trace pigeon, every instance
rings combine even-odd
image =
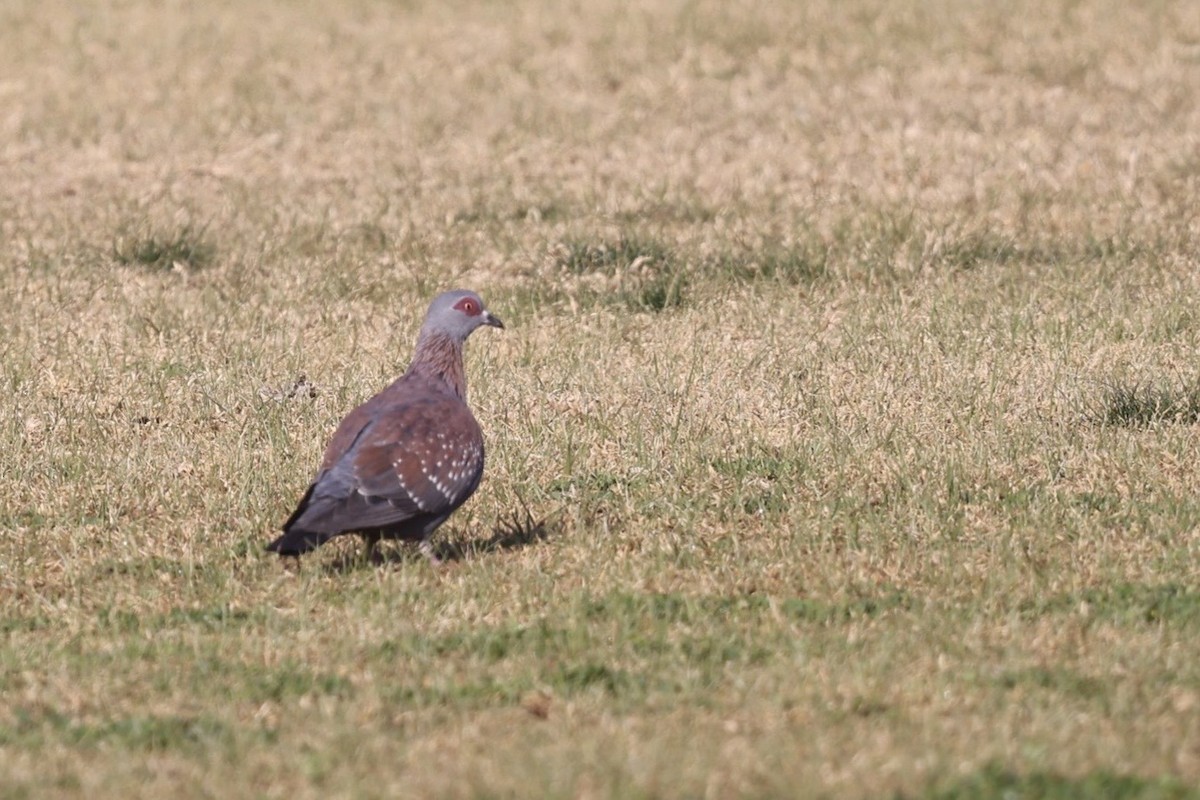
[[[314,480],[282,528],[283,533],[266,548],[283,556],[299,556],[342,534],[356,532],[365,537],[368,557],[375,559],[379,539],[415,540],[432,563],[437,561],[429,540],[434,531],[473,494],[480,482],[485,462],[482,432],[466,402],[467,390],[462,348],[469,335],[480,326],[505,327],[500,319],[488,311],[478,294],[463,289],[441,293],[431,302],[419,334],[412,362],[404,375],[349,413],[331,437]]]

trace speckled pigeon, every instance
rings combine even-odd
[[[420,331],[413,359],[405,375],[352,411],[341,423],[328,444],[315,479],[283,527],[283,534],[266,548],[282,555],[300,555],[343,533],[357,532],[365,536],[369,557],[381,538],[419,541],[425,554],[434,560],[428,537],[477,489],[484,468],[484,447],[481,430],[466,403],[467,388],[462,355],[465,341],[478,326],[504,327],[500,319],[489,312],[475,292],[460,290],[442,293],[432,301]]]

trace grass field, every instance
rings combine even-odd
[[[0,798],[50,797],[1089,797],[1200,798],[1200,216],[1200,5],[1191,2],[1031,1],[672,2],[85,2],[14,0],[0,7],[0,567]],[[477,288],[509,328],[476,334],[467,349],[472,402],[489,444],[483,487],[438,535],[441,569],[402,545],[373,567],[349,537],[290,567],[262,551],[310,479],[326,437],[343,414],[404,369],[427,300],[451,286]]]

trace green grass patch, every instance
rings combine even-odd
[[[1101,587],[1056,595],[1043,599],[1027,601],[1020,607],[1024,615],[1035,618],[1048,614],[1072,612],[1085,613],[1095,619],[1131,625],[1164,625],[1193,627],[1200,623],[1200,589],[1176,583],[1158,585],[1123,583],[1109,587]]]
[[[97,612],[97,622],[99,626],[129,633],[143,631],[153,633],[182,628],[199,628],[212,630],[229,629],[259,623],[266,618],[266,611],[262,609],[232,609],[226,606],[218,605],[213,607],[191,608],[175,608],[164,614],[141,614],[127,609],[104,607]]]
[[[15,632],[31,632],[45,629],[52,626],[52,620],[46,615],[11,615],[0,619],[0,634],[9,634]]]
[[[111,248],[112,256],[121,265],[136,266],[155,271],[164,271],[175,269],[198,270],[209,266],[215,261],[217,250],[207,233],[207,228],[186,224],[176,228],[166,229],[148,229],[135,227],[130,231],[120,234],[114,240]]]
[[[810,233],[794,241],[771,239],[752,246],[744,246],[710,257],[705,265],[705,270],[712,275],[741,282],[766,281],[776,281],[788,285],[810,285],[828,277],[830,273],[830,262],[834,255],[832,246]]]
[[[660,240],[634,235],[622,235],[614,239],[591,240],[585,239],[570,239],[562,244],[558,257],[558,267],[568,275],[580,277],[577,289],[579,295],[593,302],[622,305],[630,309],[656,312],[680,306],[683,302],[687,281],[684,265],[674,248]]]
[[[1024,800],[1076,800],[1080,798],[1104,798],[1114,800],[1185,800],[1200,797],[1200,790],[1171,777],[1145,777],[1098,771],[1076,777],[1046,772],[1021,773],[997,764],[992,764],[977,772],[921,794],[896,794],[897,800],[923,798],[927,800],[1005,800],[1018,797]]]
[[[1200,421],[1200,379],[1190,379],[1175,385],[1149,382],[1118,382],[1105,385],[1098,400],[1091,403],[1088,413],[1091,418],[1104,425],[1127,427],[1143,427],[1157,423],[1181,424],[1192,425]]]
[[[585,600],[581,606],[584,617],[592,619],[619,619],[628,618],[653,620],[661,623],[704,626],[718,623],[734,625],[744,624],[768,614],[778,613],[793,621],[829,625],[895,612],[905,612],[920,608],[920,602],[903,591],[891,590],[879,594],[832,602],[800,597],[772,598],[760,595],[728,596],[691,596],[680,594],[632,594],[622,593]]]
[[[218,671],[240,680],[243,690],[256,700],[289,701],[308,696],[348,698],[353,696],[354,690],[350,681],[338,675],[319,672],[300,664],[286,663],[267,670],[262,670],[234,665],[221,667]]]
[[[1056,263],[1064,258],[1064,253],[1059,249],[1035,242],[1026,244],[1016,237],[986,230],[965,232],[950,235],[940,240],[934,240],[930,247],[930,261],[934,266],[962,270],[970,270],[985,266],[1001,266],[1014,263],[1036,266]]]
[[[174,751],[194,751],[231,748],[234,734],[226,724],[210,716],[141,715],[124,717],[120,716],[98,721],[85,721],[56,710],[17,708],[14,723],[0,727],[0,744],[29,746],[52,741],[64,741],[72,746],[88,749],[102,747],[155,752]]]
[[[1004,689],[1027,688],[1034,688],[1063,693],[1081,699],[1088,700],[1106,696],[1110,687],[1103,681],[1068,669],[1037,667],[1003,672],[995,681]]]
[[[139,579],[145,579],[159,576],[182,577],[194,576],[206,569],[204,564],[190,564],[162,556],[153,556],[148,558],[138,559],[112,559],[98,564],[92,573],[97,580],[112,577],[127,577]],[[134,424],[155,424],[147,418],[134,419]],[[140,419],[148,419],[144,423]]]

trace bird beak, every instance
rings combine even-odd
[[[498,328],[504,329],[504,325],[500,318],[494,315],[489,311],[485,310],[483,313],[484,319],[484,324]]]

